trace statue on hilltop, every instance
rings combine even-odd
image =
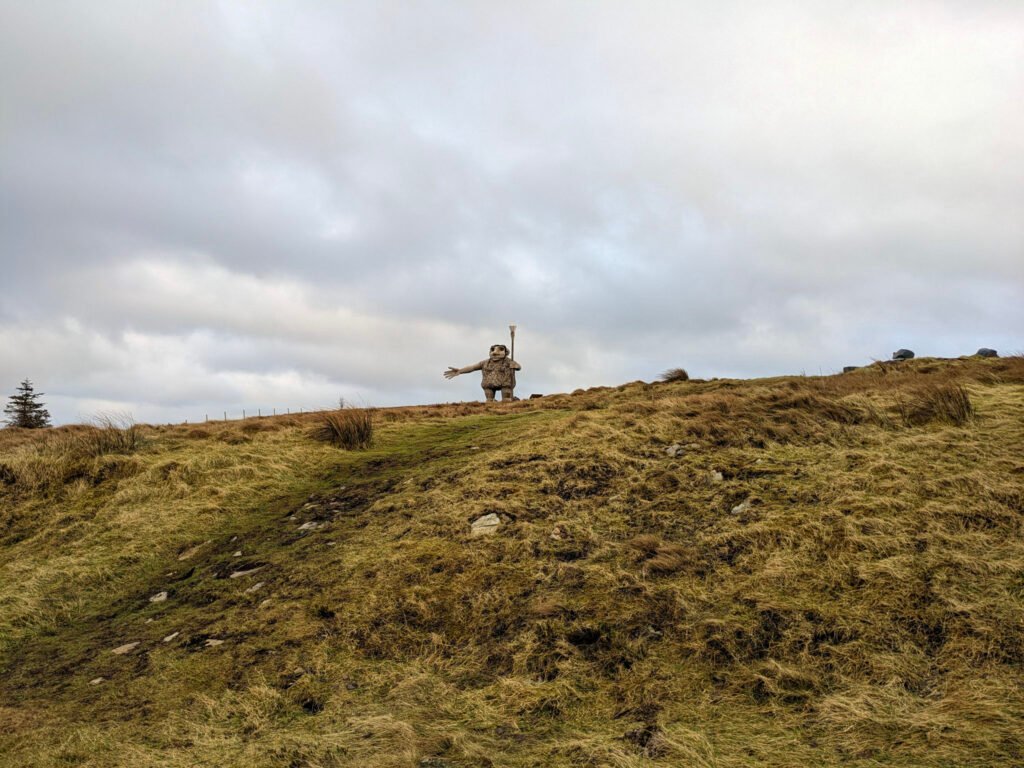
[[[502,402],[513,400],[513,391],[516,384],[515,371],[521,370],[521,365],[513,360],[505,344],[495,344],[490,347],[488,359],[472,365],[462,368],[449,367],[443,374],[448,380],[460,375],[480,370],[483,372],[482,379],[482,386],[487,402],[495,402],[495,392],[500,390],[502,394]]]

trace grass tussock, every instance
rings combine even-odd
[[[324,413],[265,419],[271,430],[233,423],[140,429],[145,438],[133,453],[83,457],[86,473],[55,489],[17,487],[25,460],[61,456],[45,437],[0,432],[0,760],[38,768],[86,763],[113,767],[293,765],[395,767],[745,766],[1019,766],[1024,756],[1024,597],[1024,382],[1013,359],[940,361],[924,359],[836,376],[691,382],[680,388],[637,383],[496,406],[474,403],[379,410],[370,448],[347,452],[308,437]],[[96,481],[96,462],[132,462],[133,471]],[[473,521],[494,514],[501,524],[489,535],[472,536]],[[974,417],[957,424],[957,410],[956,387],[963,387]],[[928,410],[905,420],[900,400]]]
[[[898,395],[896,401],[897,410],[903,422],[909,426],[918,426],[932,422],[937,422],[961,426],[969,424],[975,418],[975,410],[965,385],[953,383],[927,385],[907,394]]]
[[[315,439],[349,450],[366,449],[372,445],[374,432],[373,410],[365,408],[344,408],[339,410],[323,413],[312,433]]]
[[[141,429],[129,414],[102,414],[94,418],[90,429],[81,434],[78,438],[81,442],[80,450],[95,457],[110,454],[133,454],[139,447],[141,440]]]
[[[687,371],[682,368],[673,368],[665,371],[659,376],[660,380],[664,382],[679,382],[688,381],[690,377]]]

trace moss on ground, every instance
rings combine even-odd
[[[377,410],[373,448],[346,452],[311,439],[317,416],[267,418],[243,423],[144,428],[134,453],[97,455],[83,449],[75,427],[42,434],[0,431],[0,764],[32,766],[746,766],[750,765],[1009,766],[1024,763],[1024,359],[881,364],[841,376],[632,384],[491,407],[475,404]],[[473,538],[470,522],[492,512],[503,520],[497,534]]]

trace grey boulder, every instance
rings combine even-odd
[[[988,348],[980,348],[976,353],[977,356],[989,358],[994,358],[999,357],[998,353],[996,350]]]
[[[900,349],[893,353],[892,358],[894,360],[907,360],[912,359],[916,356],[913,351],[908,349]]]

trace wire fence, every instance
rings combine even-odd
[[[224,410],[219,413],[205,413],[203,420],[191,421],[187,418],[181,423],[186,424],[224,422],[292,415],[306,415],[333,411],[353,406],[341,398],[336,406],[300,407],[294,410],[289,407],[282,409],[271,407],[264,414],[262,408],[250,409],[245,408],[232,411]]]

